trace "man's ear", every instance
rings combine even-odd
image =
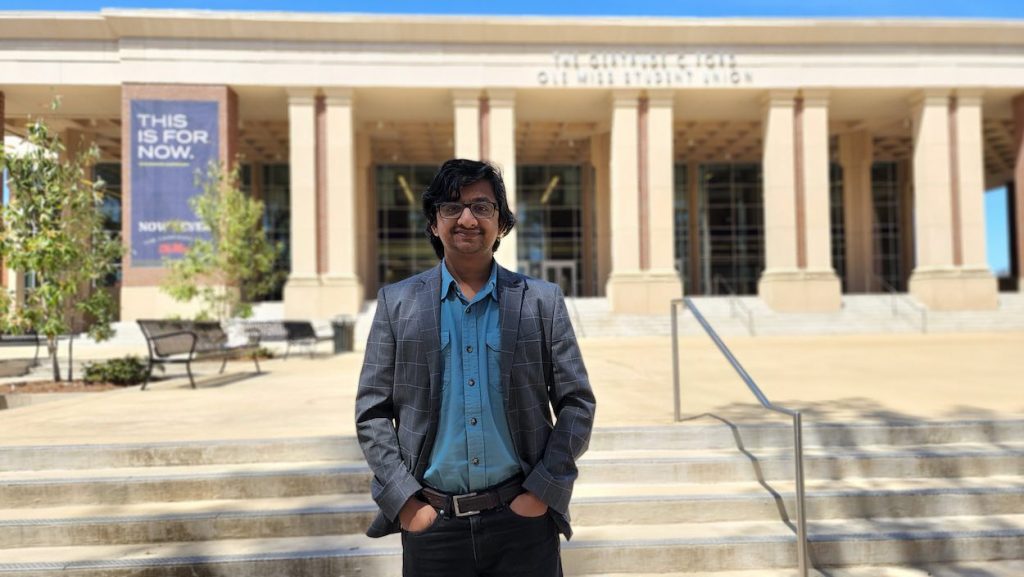
[[[430,229],[432,234],[436,237],[440,237],[439,236],[437,232],[437,228],[436,223],[435,225],[431,225]]]

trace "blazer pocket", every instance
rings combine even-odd
[[[486,336],[487,352],[488,378],[489,386],[494,390],[501,391],[501,371],[500,367],[501,349],[501,330],[487,332]]]
[[[440,338],[440,345],[441,347],[440,356],[442,364],[442,390],[447,390],[450,384],[451,378],[451,350],[450,335],[449,331],[441,331]]]

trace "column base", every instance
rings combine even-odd
[[[321,285],[319,277],[289,277],[285,284],[283,291],[284,311],[285,318],[303,320],[320,319],[320,305]]]
[[[912,296],[931,310],[993,310],[998,308],[998,282],[989,269],[950,268],[915,269],[909,280],[909,291]]]
[[[321,307],[322,317],[330,318],[339,315],[355,316],[361,312],[364,299],[364,291],[362,283],[355,277],[324,277],[322,281],[321,296]]]
[[[841,284],[835,272],[831,270],[814,271],[798,270],[765,270],[758,282],[758,295],[772,309],[779,312],[829,312],[838,311],[841,307]]]
[[[363,286],[356,277],[292,277],[286,282],[283,293],[285,316],[290,319],[310,320],[327,319],[340,315],[354,316],[360,313],[363,305]]]
[[[120,290],[120,321],[129,322],[141,319],[161,319],[171,317],[179,317],[187,319],[195,318],[202,308],[200,301],[180,302],[175,300],[158,286],[122,286]]]
[[[613,273],[608,280],[606,291],[613,312],[623,314],[656,314],[665,315],[670,314],[671,300],[683,297],[683,293],[680,280],[674,271],[623,273]]]

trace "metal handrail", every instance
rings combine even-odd
[[[920,325],[922,333],[927,333],[928,324],[927,317],[928,309],[917,304],[906,294],[902,293],[880,276],[874,275],[881,287],[891,295],[892,309],[892,313],[894,317],[899,316],[899,312],[898,305],[901,301],[906,303],[912,311],[920,314]]]
[[[718,275],[713,278],[716,290],[720,287],[724,288],[730,299],[730,316],[734,318],[737,317],[737,308],[742,309],[748,332],[752,336],[756,336],[754,321],[754,314],[739,298],[737,293],[729,283],[725,279]]]
[[[805,491],[803,457],[802,416],[800,412],[776,405],[768,399],[700,312],[690,297],[671,300],[675,421],[682,421],[681,404],[678,334],[678,305],[689,309],[707,334],[736,371],[763,408],[791,417],[794,434],[794,453],[795,473],[798,576],[807,577],[809,560],[805,500]]]

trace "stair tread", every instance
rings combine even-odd
[[[868,457],[875,456],[898,457],[974,455],[1000,453],[1024,453],[1024,442],[1002,442],[997,444],[989,443],[963,443],[887,445],[835,446],[804,446],[804,455],[811,458],[830,457]],[[749,457],[735,447],[725,449],[627,449],[587,451],[579,461],[612,461],[641,459],[654,460],[716,460],[726,457],[749,459]],[[787,447],[748,448],[757,458],[778,457],[787,457],[792,455],[792,449]]]
[[[53,469],[10,471],[0,471],[0,485],[90,482],[145,482],[168,479],[218,478],[282,474],[365,473],[369,470],[365,462],[360,460],[277,462],[172,466],[128,467],[89,469]],[[1024,456],[1024,443],[1016,442],[997,443],[968,443],[917,445],[868,445],[853,447],[805,447],[805,459],[932,457],[987,456]],[[580,464],[599,464],[641,461],[646,463],[665,462],[686,462],[747,461],[752,458],[735,448],[722,449],[646,449],[590,451],[580,459]],[[792,458],[792,449],[771,447],[751,449],[758,460]]]
[[[375,504],[367,494],[328,494],[294,497],[196,500],[192,501],[162,502],[0,509],[0,525],[15,525],[143,520],[158,518],[192,518],[231,515],[271,515],[346,512],[375,510]],[[1024,476],[995,476],[971,478],[851,478],[837,480],[807,480],[808,497],[821,497],[875,493],[892,494],[930,492],[945,494],[1007,492],[1024,493]],[[763,486],[755,482],[729,483],[581,483],[574,490],[574,504],[633,501],[662,501],[674,499],[772,498]],[[790,482],[772,482],[772,489],[784,496],[792,496],[794,490]]]
[[[146,481],[150,479],[220,477],[251,475],[318,473],[335,471],[354,472],[362,472],[369,471],[365,461],[314,461],[245,463],[237,464],[210,464],[171,466],[127,467],[88,469],[50,469],[0,472],[0,485],[20,483],[75,482],[93,482],[108,480],[121,482]]]
[[[1024,561],[1012,560],[987,562],[944,564],[931,564],[914,567],[906,566],[872,566],[831,568],[825,573],[813,570],[808,573],[812,577],[965,577],[969,576],[1000,577],[1018,577],[1024,574]],[[685,573],[621,573],[583,574],[575,577],[798,577],[797,569],[760,569],[755,571],[691,572]]]
[[[371,539],[361,535],[348,534],[313,537],[243,539],[191,542],[172,542],[152,544],[23,548],[2,550],[4,562],[0,563],[0,571],[10,571],[30,563],[36,569],[66,566],[70,563],[91,565],[108,563],[120,566],[182,563],[204,559],[230,560],[358,555],[397,555],[401,549],[399,536],[393,535],[380,539]],[[792,542],[795,534],[778,520],[710,523],[689,523],[654,525],[630,525],[627,538],[623,536],[622,524],[578,527],[572,542],[562,545],[569,549],[597,547],[692,545],[752,542]],[[963,537],[974,538],[995,535],[1024,536],[1024,515],[991,515],[984,516],[901,519],[847,519],[812,522],[809,530],[813,540],[858,539],[879,540]]]

